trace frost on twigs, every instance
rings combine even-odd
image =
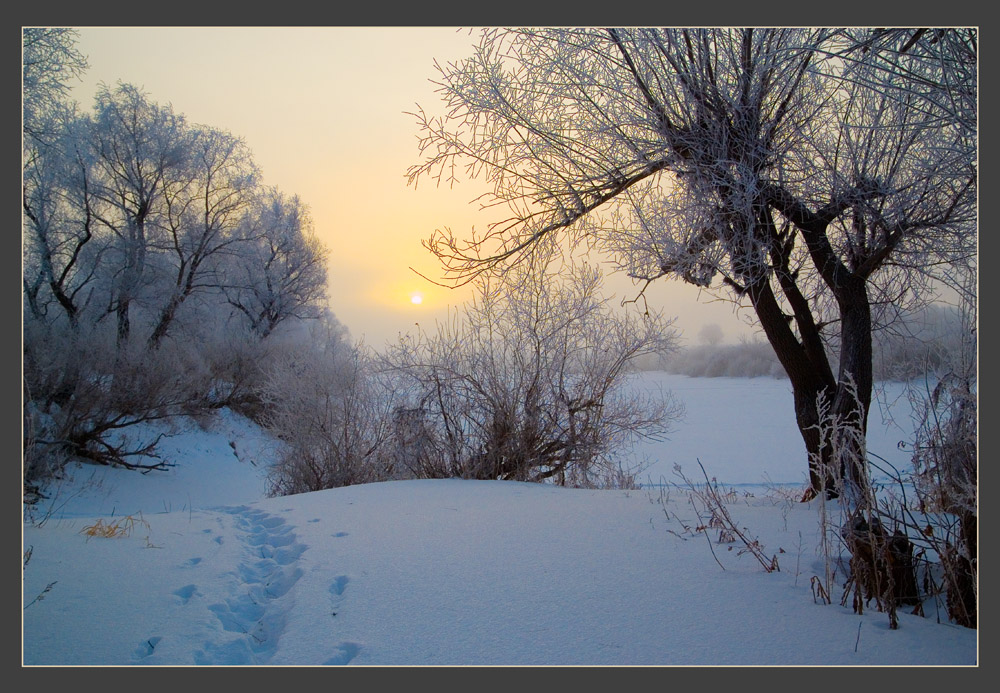
[[[737,551],[737,555],[750,554],[758,561],[767,573],[780,571],[776,554],[769,557],[765,554],[764,546],[757,538],[751,535],[748,528],[740,526],[730,515],[727,506],[737,500],[736,492],[723,490],[714,478],[710,479],[699,459],[698,463],[705,480],[703,484],[697,484],[684,475],[680,465],[674,465],[674,472],[681,479],[695,509],[700,519],[700,523],[693,531],[698,532],[706,532],[711,529],[719,530],[718,543],[738,543],[742,545]]]
[[[637,358],[673,349],[676,336],[669,322],[652,313],[640,315],[613,309],[601,295],[600,269],[553,255],[532,257],[496,277],[479,276],[475,281],[476,297],[434,330],[405,336],[384,355],[384,370],[398,381],[396,389],[410,400],[396,413],[401,445],[400,465],[411,475],[552,482],[569,486],[634,488],[638,470],[625,455],[635,439],[663,439],[682,409],[666,392],[657,396],[629,392],[624,383]]]

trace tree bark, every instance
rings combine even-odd
[[[837,447],[841,452],[839,474],[856,498],[861,498],[868,492],[868,479],[865,449],[862,445],[867,432],[867,419],[870,406],[873,386],[872,359],[872,323],[871,312],[865,280],[852,275],[841,279],[839,286],[834,288],[841,314],[841,349],[837,388],[832,410],[838,425],[848,427],[848,432],[852,430],[857,434],[838,441]]]
[[[748,292],[764,332],[789,378],[792,387],[796,422],[806,448],[810,482],[810,497],[822,493],[832,497],[836,495],[837,479],[831,472],[835,468],[831,463],[828,447],[822,445],[819,412],[817,406],[821,396],[831,400],[836,387],[832,377],[823,377],[824,369],[815,367],[802,344],[795,336],[785,315],[781,310],[768,281],[764,279],[748,287]]]

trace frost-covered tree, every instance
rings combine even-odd
[[[43,143],[52,135],[52,116],[62,108],[70,89],[70,82],[79,77],[87,68],[87,60],[76,48],[77,32],[69,28],[47,27],[27,27],[22,30],[22,124],[27,146]]]
[[[61,313],[71,329],[77,330],[81,319],[80,315],[92,293],[100,253],[96,250],[100,245],[94,208],[98,204],[92,185],[92,163],[84,140],[79,138],[81,123],[66,112],[67,118],[59,126],[59,131],[48,145],[35,147],[23,166],[22,205],[24,234],[22,241],[24,298],[29,315],[37,319],[49,318],[53,309]]]
[[[259,413],[263,377],[276,350],[263,341],[279,327],[320,315],[325,294],[324,250],[314,236],[301,202],[261,188],[257,170],[245,142],[224,131],[191,124],[132,85],[100,86],[91,111],[83,112],[65,99],[65,79],[77,68],[58,70],[58,60],[76,60],[71,33],[25,32],[24,125],[45,124],[24,133],[22,195],[23,378],[25,397],[25,487],[51,475],[71,458],[128,467],[161,465],[151,458],[157,439],[136,434],[138,424],[228,405]],[[231,320],[234,296],[253,315],[254,325]]]
[[[90,120],[90,144],[93,148],[95,175],[93,182],[99,205],[95,218],[115,238],[110,251],[115,269],[111,299],[108,308],[116,317],[118,349],[126,348],[131,337],[133,304],[141,297],[150,280],[148,260],[153,244],[161,241],[164,229],[168,228],[171,203],[184,193],[194,177],[190,161],[193,148],[191,133],[183,117],[174,113],[172,108],[152,102],[145,93],[130,84],[120,84],[113,89],[103,85],[95,98],[94,114]]]
[[[259,175],[248,148],[243,141],[222,130],[202,127],[193,130],[190,148],[190,176],[188,185],[166,199],[167,208],[162,236],[156,244],[168,258],[169,289],[147,342],[154,349],[167,334],[182,304],[195,293],[213,290],[217,292],[225,288],[220,265],[252,253],[254,240],[246,238],[240,231],[254,205],[259,189]]]
[[[75,48],[76,32],[66,28],[27,27],[22,30],[22,143],[24,236],[22,246],[25,270],[23,284],[26,309],[36,317],[47,314],[51,303],[56,302],[72,327],[77,326],[85,288],[92,278],[83,257],[93,249],[92,215],[88,214],[89,193],[84,185],[83,198],[75,198],[67,191],[79,189],[71,180],[90,166],[73,129],[79,118],[67,99],[71,80],[79,77],[87,67],[86,58]]]
[[[251,330],[261,338],[267,337],[278,326],[289,319],[312,319],[320,316],[326,297],[326,250],[316,237],[307,208],[297,196],[287,196],[274,189],[262,191],[254,207],[246,217],[240,232],[247,245],[240,255],[231,257],[223,269],[226,299],[232,308],[247,321]]]
[[[545,239],[560,233],[595,244],[639,283],[673,277],[750,305],[792,384],[796,420],[807,450],[812,492],[831,492],[844,481],[865,486],[864,451],[821,439],[817,404],[824,401],[841,424],[864,435],[872,393],[872,333],[900,304],[927,299],[939,270],[976,256],[977,162],[975,151],[977,50],[975,31],[848,31],[821,29],[485,29],[473,57],[438,68],[444,115],[417,113],[423,159],[409,170],[410,180],[454,181],[462,170],[493,185],[489,203],[510,209],[505,220],[465,239],[439,231],[426,244],[442,260],[446,278],[459,282],[521,262]],[[828,347],[832,337],[838,346],[835,361]]]

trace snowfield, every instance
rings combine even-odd
[[[164,440],[163,453],[174,465],[168,471],[144,473],[79,467],[23,525],[23,664],[30,665],[977,665],[978,632],[941,622],[931,599],[923,617],[901,610],[899,630],[889,630],[887,615],[871,611],[856,616],[835,589],[831,605],[816,600],[813,576],[823,576],[818,502],[795,502],[805,472],[801,442],[793,425],[787,381],[766,379],[697,379],[645,373],[637,384],[668,387],[689,409],[670,441],[646,445],[636,453],[653,459],[648,478],[666,480],[668,485],[628,491],[568,489],[548,485],[457,480],[392,481],[279,498],[265,498],[264,470],[275,444],[251,423],[227,412],[205,430],[190,421]],[[718,531],[694,532],[700,518],[672,469],[676,462],[694,480],[701,474],[696,458],[724,484],[732,484],[728,512],[776,558],[781,571],[769,573],[737,544],[716,542]],[[873,445],[905,438],[872,413]],[[87,528],[117,524],[128,536],[109,538],[87,535]]]

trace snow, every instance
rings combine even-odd
[[[697,471],[698,459],[713,476],[728,484],[806,484],[805,447],[795,423],[791,385],[788,380],[767,377],[741,378],[734,377],[696,378],[659,372],[641,373],[633,387],[650,392],[672,392],[685,406],[686,414],[667,441],[637,444],[634,454],[635,461],[647,460],[652,465],[639,476],[642,481],[656,483],[676,481],[673,464]],[[913,435],[913,414],[904,383],[880,381],[877,385],[869,420],[868,450],[900,470],[909,469],[911,454],[897,444]]]
[[[795,503],[792,487],[762,483],[762,471],[775,481],[795,481],[804,473],[798,433],[784,422],[791,414],[787,382],[779,380],[697,379],[646,373],[639,384],[671,388],[686,404],[689,414],[669,441],[645,448],[644,455],[659,450],[655,470],[675,483],[674,462],[692,479],[699,474],[696,458],[724,483],[734,483],[729,512],[779,560],[780,571],[769,573],[737,544],[714,543],[717,532],[685,532],[698,518],[684,489],[669,485],[628,491],[569,489],[550,485],[464,480],[393,481],[266,499],[265,466],[275,444],[252,424],[228,412],[205,430],[190,421],[162,445],[169,471],[144,473],[80,467],[23,528],[23,549],[31,551],[23,572],[23,661],[24,665],[973,665],[978,662],[978,632],[948,624],[929,601],[922,617],[901,609],[899,629],[890,631],[887,615],[870,610],[856,616],[836,588],[831,605],[816,602],[810,578],[823,575],[817,503]],[[129,537],[87,537],[84,528],[132,517]],[[890,427],[872,434],[890,441],[900,433]]]

